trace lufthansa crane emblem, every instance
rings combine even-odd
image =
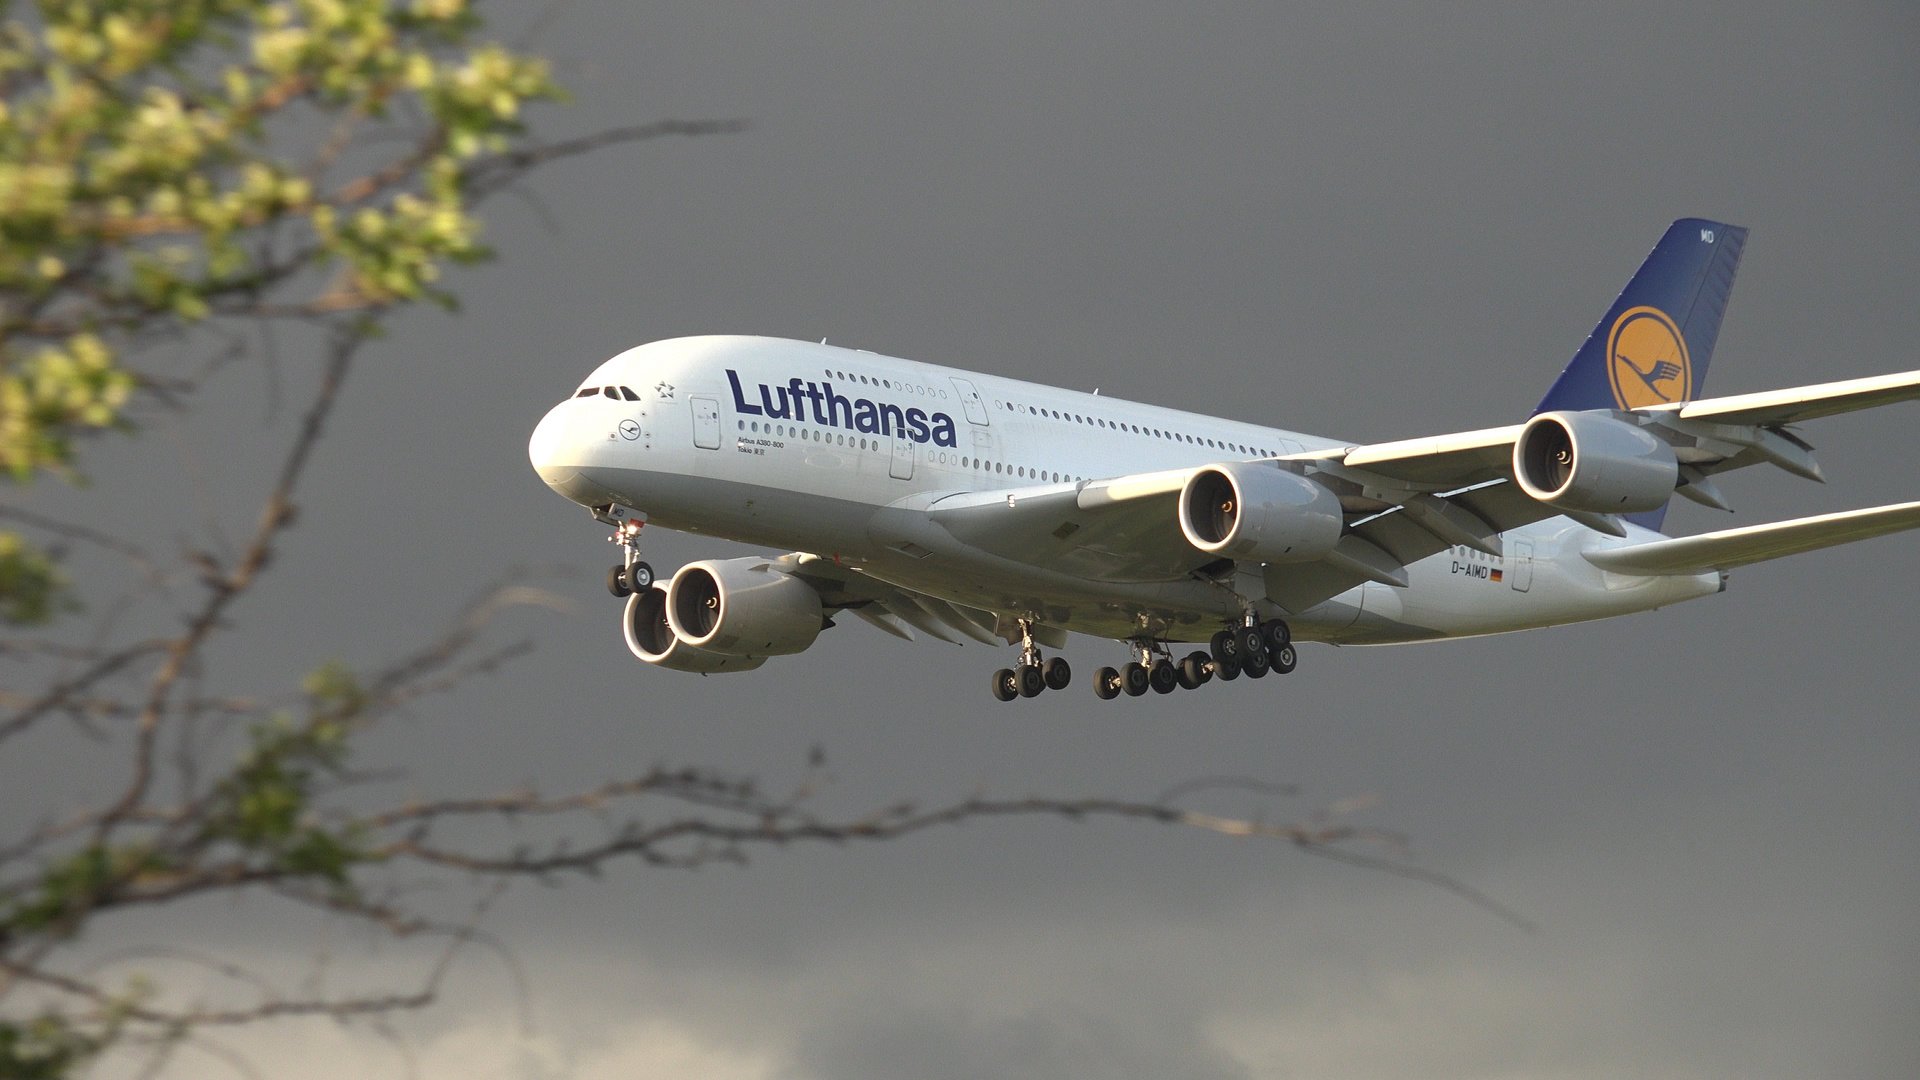
[[[1665,312],[1650,306],[1638,306],[1621,313],[1611,327],[1608,344],[1608,373],[1617,403],[1623,410],[1691,400],[1691,365],[1683,333]]]

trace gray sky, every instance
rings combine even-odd
[[[588,783],[676,760],[791,777],[815,743],[830,753],[839,808],[974,792],[1151,795],[1175,781],[1231,771],[1303,784],[1278,815],[1366,792],[1382,800],[1360,820],[1410,832],[1421,860],[1480,886],[1542,925],[1528,936],[1437,890],[1252,844],[1135,825],[983,824],[879,847],[774,853],[745,871],[623,871],[602,882],[512,892],[490,921],[527,963],[535,1024],[523,1030],[499,966],[473,958],[446,1006],[409,1024],[424,1077],[974,1078],[1887,1077],[1920,1075],[1920,732],[1910,704],[1918,539],[1883,539],[1737,572],[1726,595],[1624,620],[1474,641],[1385,649],[1307,647],[1294,676],[1102,704],[1084,687],[1005,707],[986,692],[1005,651],[897,641],[856,623],[754,674],[703,679],[648,669],[627,655],[598,576],[611,550],[586,515],[544,489],[524,459],[531,425],[593,365],[631,344],[688,333],[746,332],[807,338],[1361,440],[1511,423],[1528,412],[1671,219],[1700,214],[1753,228],[1706,392],[1731,393],[1920,367],[1920,16],[1909,5],[1440,7],[1189,5],[632,4],[578,0],[537,37],[579,99],[539,117],[552,135],[665,117],[748,117],[747,134],[618,150],[559,167],[489,211],[499,262],[457,278],[465,313],[409,317],[359,372],[272,584],[250,601],[219,675],[272,689],[327,655],[368,663],[400,652],[504,567],[567,563],[580,614],[518,617],[540,649],[506,673],[380,737],[422,791]],[[214,514],[240,532],[271,441],[266,378],[237,370],[208,397],[209,424],[168,424],[138,446],[104,447],[95,493],[45,499],[142,522],[160,546]],[[1907,405],[1809,426],[1832,482],[1823,487],[1757,468],[1726,481],[1734,519],[1681,503],[1669,529],[1693,531],[1917,497],[1915,411]],[[394,1053],[369,1034],[286,1027],[250,1045],[261,1063],[286,1076],[402,1075]],[[247,904],[152,925],[270,959],[288,940]],[[662,570],[733,547],[666,534],[647,553]],[[1121,659],[1120,647],[1077,638],[1067,654],[1082,672]],[[298,386],[308,361],[289,349],[280,376]],[[343,951],[362,972],[406,961]]]

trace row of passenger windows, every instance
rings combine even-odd
[[[996,400],[996,407],[1022,414],[1052,418],[1110,430],[1147,435],[1216,449],[1236,451],[1246,454],[1261,456],[1276,456],[1275,450],[1216,440],[1208,438],[1121,422],[1098,417],[1087,416],[1019,403]]]
[[[580,398],[603,395],[618,400],[639,401],[640,397],[630,388],[623,386],[607,386],[603,387],[584,387],[576,393],[575,397]]]
[[[741,431],[876,451],[884,447],[880,440],[784,425],[741,420],[737,422]],[[1056,482],[1080,481],[1085,477],[977,458],[971,458],[948,452],[929,450],[929,454],[934,462],[1028,479]]]
[[[881,386],[888,389],[943,399],[948,397],[946,392],[936,387],[917,384],[909,384],[902,381],[869,376],[842,371],[823,369],[823,374],[828,377],[836,377],[850,382],[857,381],[862,384]]]

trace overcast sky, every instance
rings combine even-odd
[[[650,339],[722,331],[812,339],[1362,441],[1516,422],[1527,414],[1671,219],[1698,214],[1753,229],[1705,392],[1725,394],[1920,367],[1920,14],[1910,5],[1652,5],[1374,6],[778,3],[653,5],[575,0],[538,31],[578,103],[536,116],[554,136],[661,118],[749,118],[746,134],[618,149],[556,168],[488,210],[497,263],[457,277],[464,313],[409,316],[358,373],[271,585],[250,599],[220,675],[271,689],[327,656],[377,663],[439,626],[464,596],[508,567],[559,564],[580,612],[518,617],[537,653],[381,737],[376,751],[426,791],[584,785],[672,760],[791,778],[816,743],[830,754],[835,808],[860,809],[908,795],[1153,793],[1193,776],[1246,773],[1303,786],[1274,816],[1371,792],[1363,821],[1411,833],[1419,861],[1470,881],[1540,924],[1528,935],[1439,890],[1262,846],[1144,825],[980,824],[881,846],[768,854],[747,870],[641,871],[508,896],[489,921],[527,965],[533,1022],[523,1026],[501,967],[478,956],[460,968],[449,1003],[407,1025],[424,1078],[895,1078],[1908,1077],[1920,1075],[1920,734],[1912,703],[1919,538],[1893,537],[1738,571],[1725,595],[1623,620],[1490,639],[1383,649],[1304,647],[1296,675],[1102,703],[1085,686],[1006,706],[988,697],[988,676],[1012,651],[897,641],[856,622],[753,674],[704,678],[648,669],[627,654],[599,577],[612,549],[585,513],[543,488],[524,457],[532,424],[606,356]],[[286,423],[259,368],[243,368],[207,398],[213,423],[169,423],[134,447],[105,448],[93,508],[167,537],[221,515],[236,534]],[[1724,482],[1734,518],[1682,503],[1667,520],[1678,533],[1920,497],[1914,405],[1811,423],[1829,485],[1753,468]],[[248,1045],[272,1076],[403,1076],[401,1059],[369,1033],[285,1027]],[[160,925],[255,957],[288,947],[251,903]],[[658,534],[647,553],[659,569],[743,548]],[[1120,646],[1076,637],[1067,654],[1081,672],[1124,659]],[[279,375],[296,387],[310,361],[291,353]],[[492,4],[504,34],[528,21]]]

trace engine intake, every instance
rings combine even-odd
[[[1342,509],[1335,493],[1307,478],[1266,464],[1238,462],[1210,466],[1195,472],[1185,483],[1179,499],[1179,524],[1188,541],[1205,553],[1259,562],[1301,562],[1321,559],[1338,543],[1343,525]]]
[[[782,571],[762,557],[690,563],[680,569],[667,587],[666,618],[674,636],[686,645],[725,655],[758,658],[797,653],[809,647],[823,627],[823,612],[818,594],[806,583]]]
[[[754,670],[764,664],[765,658],[728,655],[687,644],[674,633],[667,619],[667,590],[657,584],[652,588],[633,594],[626,604],[623,627],[626,644],[634,655],[647,663],[672,670],[701,673]]]
[[[1668,502],[1679,480],[1678,466],[1672,446],[1640,427],[1596,412],[1550,412],[1536,415],[1526,424],[1514,445],[1513,469],[1520,486],[1534,499],[1558,509],[1598,513],[1631,513],[1655,509]]]

